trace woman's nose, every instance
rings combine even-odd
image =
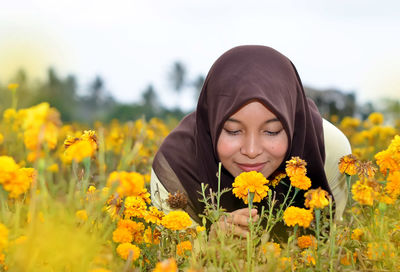
[[[242,154],[247,156],[252,159],[255,158],[262,153],[262,147],[259,137],[258,139],[258,135],[252,134],[246,136],[240,150]]]

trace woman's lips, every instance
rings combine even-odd
[[[260,170],[264,167],[265,163],[249,164],[243,164],[237,163],[238,167],[244,171],[247,172],[251,171],[255,171],[260,172]]]

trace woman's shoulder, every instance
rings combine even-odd
[[[327,120],[323,119],[323,128],[325,148],[326,157],[331,156],[343,156],[351,153],[351,147],[350,143],[348,139],[341,130]]]

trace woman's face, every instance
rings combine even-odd
[[[235,177],[243,172],[252,171],[256,171],[260,172],[267,178],[280,166],[284,159],[288,148],[288,137],[281,123],[276,116],[261,103],[256,100],[245,105],[238,111],[228,118],[224,125],[217,143],[217,151],[220,159],[224,167]]]

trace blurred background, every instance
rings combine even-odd
[[[385,114],[385,121],[390,122],[400,117],[400,0],[377,1],[361,0],[335,1],[303,0],[257,1],[213,0],[193,1],[183,0],[155,1],[119,0],[110,1],[44,0],[2,1],[0,12],[0,113],[11,105],[11,92],[7,89],[8,83],[18,83],[18,108],[27,107],[45,101],[59,110],[63,121],[77,121],[90,124],[96,121],[108,122],[115,118],[121,121],[134,120],[142,117],[179,118],[194,110],[199,92],[209,68],[218,57],[232,47],[247,44],[259,44],[273,47],[288,57],[296,66],[308,96],[312,97],[325,117],[335,116],[339,119],[350,115],[364,120],[371,112],[379,111]]]

